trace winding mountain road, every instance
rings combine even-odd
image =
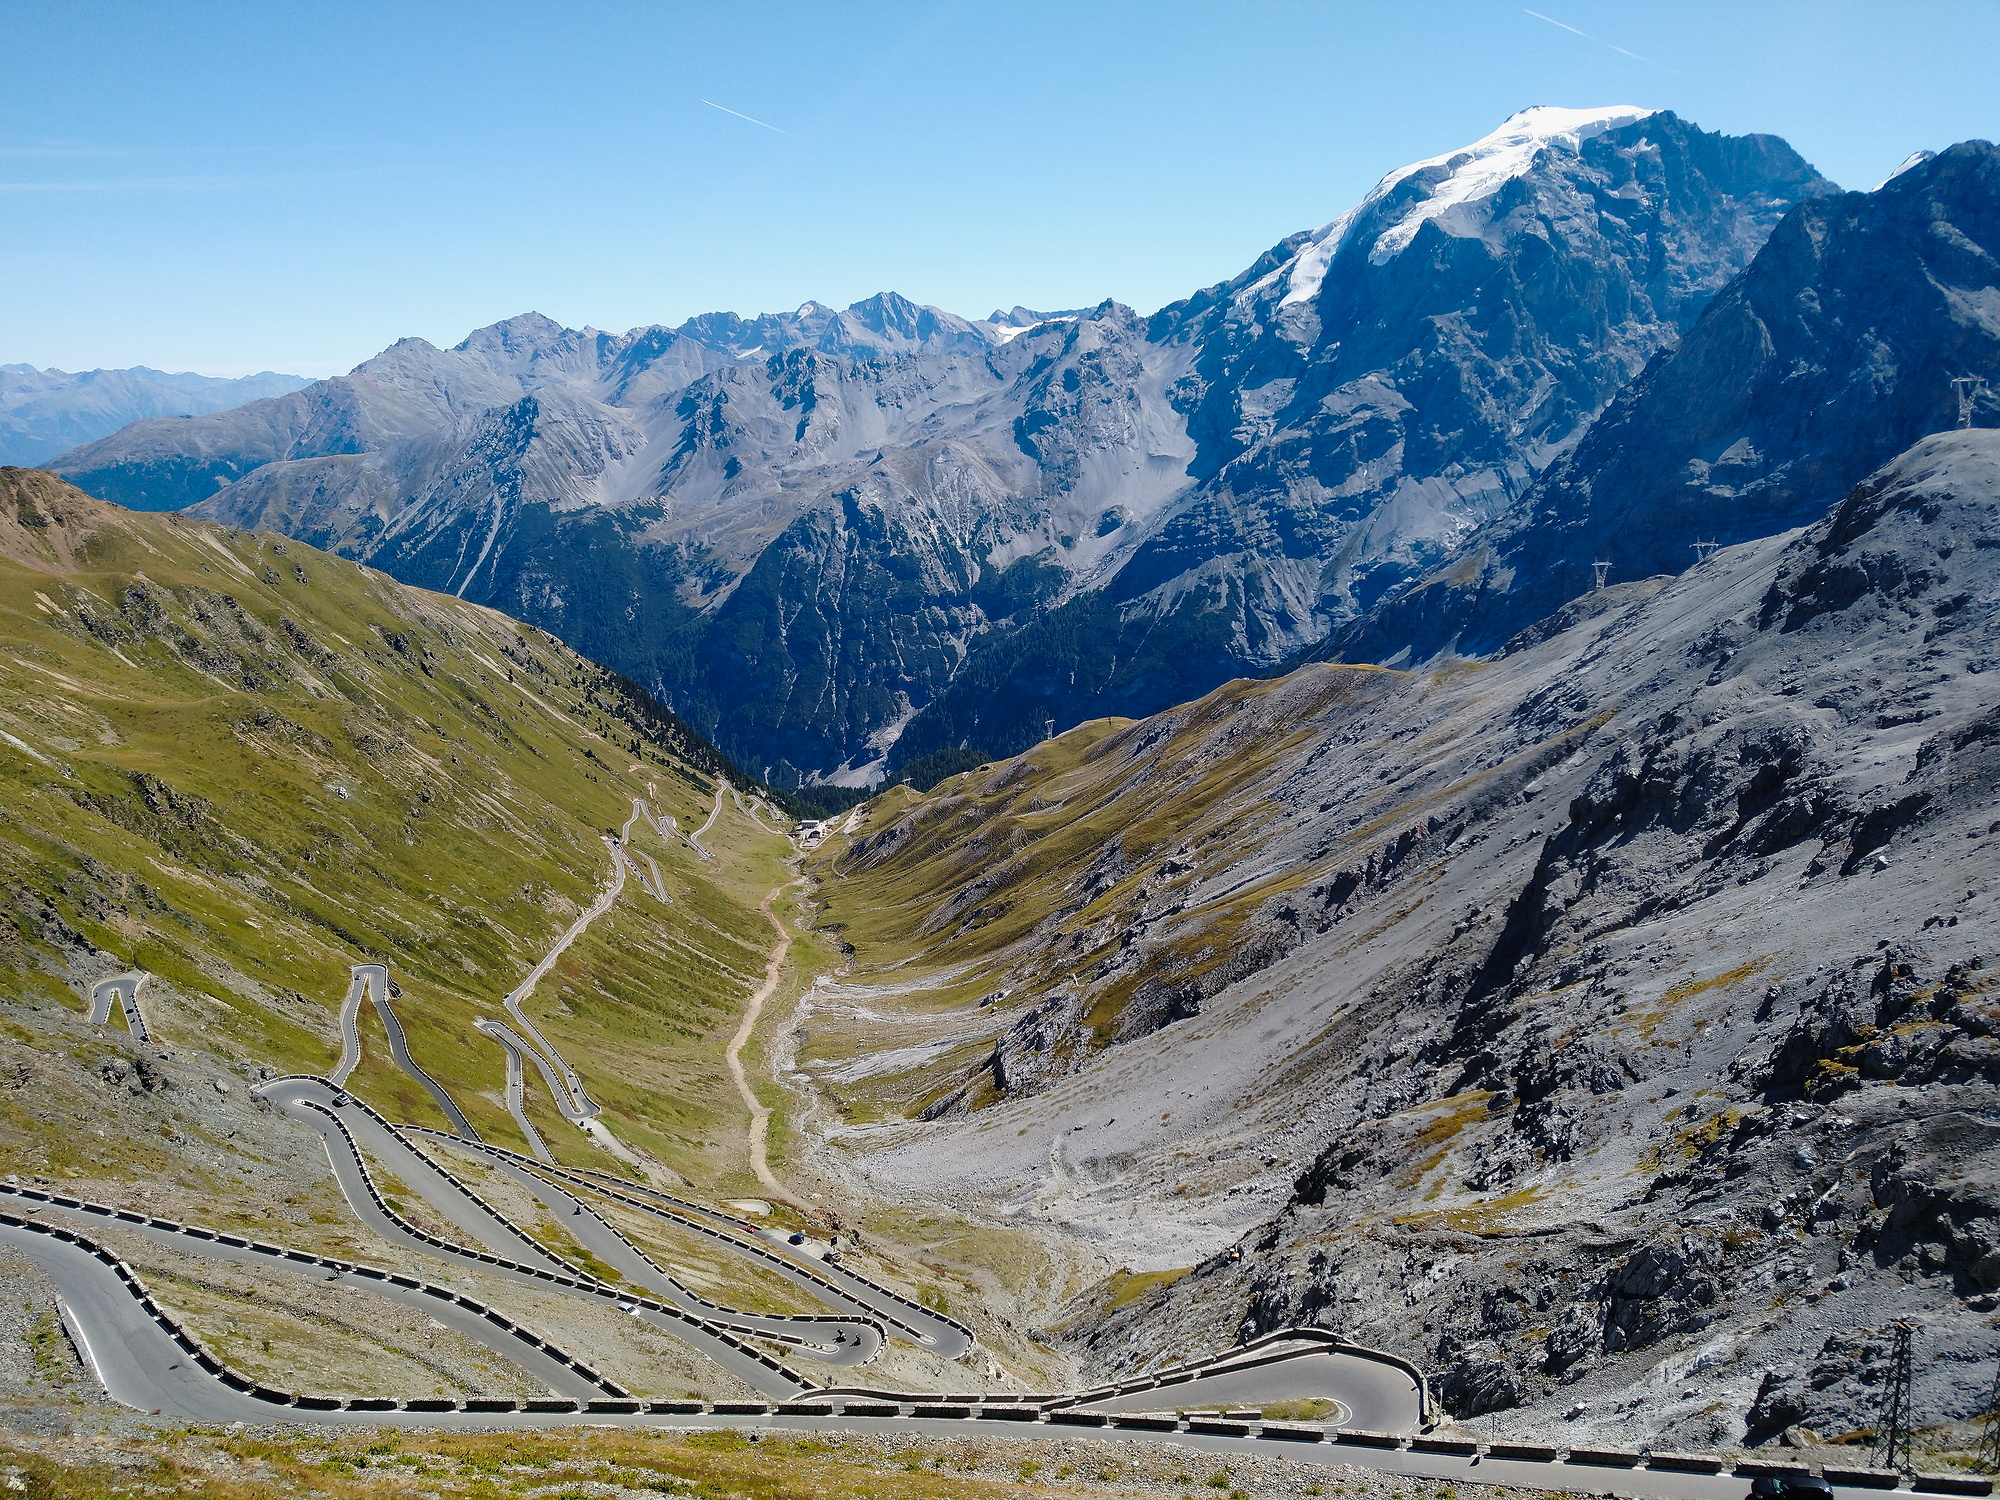
[[[514,1363],[558,1395],[587,1399],[624,1393],[542,1339],[453,1291],[366,1266],[167,1221],[0,1184],[0,1198],[10,1203],[22,1221],[60,1219],[87,1233],[91,1224],[111,1224],[168,1248],[210,1259],[275,1268],[321,1285],[334,1284],[359,1288],[413,1308]],[[49,1239],[30,1240],[17,1233],[6,1240],[18,1248]]]
[[[880,1353],[892,1329],[944,1358],[957,1358],[976,1343],[971,1329],[840,1267],[815,1261],[812,1269],[736,1234],[734,1222],[710,1210],[647,1193],[655,1202],[609,1187],[598,1177],[561,1169],[525,1110],[525,1059],[532,1059],[558,1109],[570,1122],[590,1130],[597,1112],[574,1071],[521,1010],[521,1003],[571,942],[614,902],[623,887],[625,863],[615,857],[612,881],[504,1003],[533,1042],[500,1021],[482,1018],[472,1024],[507,1053],[506,1103],[533,1155],[527,1158],[483,1142],[442,1088],[412,1058],[389,996],[389,972],[382,964],[355,964],[341,1014],[343,1054],[334,1078],[290,1077],[260,1087],[267,1101],[320,1134],[339,1186],[357,1215],[380,1235],[425,1254],[509,1262],[537,1278],[553,1275],[603,1288],[593,1275],[553,1254],[414,1147],[401,1131],[340,1087],[359,1062],[359,1004],[368,997],[382,1017],[394,1061],[436,1097],[459,1134],[456,1144],[475,1149],[547,1206],[598,1265],[635,1285],[650,1288],[671,1306],[731,1341],[738,1336],[778,1341],[834,1366],[866,1364]],[[706,1236],[727,1251],[772,1271],[829,1305],[837,1316],[751,1314],[714,1303],[680,1283],[567,1188],[566,1183]],[[410,1224],[382,1196],[369,1175],[365,1150],[481,1251],[443,1242]],[[780,937],[729,1057],[746,1102],[755,1104],[740,1058],[766,998],[774,991],[792,937],[770,908],[785,887],[778,887],[762,905]],[[644,802],[635,798],[627,832],[639,818],[656,824]],[[753,1137],[763,1179],[777,1188],[763,1159],[763,1131]]]
[[[539,1132],[526,1113],[523,1086],[523,1053],[528,1050],[542,1072],[553,1097],[560,1097],[560,1088],[548,1063],[538,1052],[534,1052],[503,1023],[482,1018],[474,1022],[474,1028],[498,1042],[506,1052],[505,1104],[537,1161],[549,1162],[554,1160]]]
[[[114,999],[119,1003],[129,1031],[136,1040],[143,1042],[151,1039],[138,1004],[138,991],[149,977],[144,971],[129,971],[99,980],[93,987],[88,1018],[91,1024],[101,1026],[109,1025],[111,1005]]]
[[[832,1306],[873,1316],[894,1328],[911,1342],[946,1359],[958,1359],[977,1343],[973,1332],[964,1325],[853,1272],[838,1263],[813,1258],[807,1265],[763,1243],[757,1230],[718,1212],[633,1183],[610,1184],[596,1175],[556,1169],[571,1180],[615,1201],[720,1242],[734,1253],[751,1258]]]
[[[23,1248],[58,1280],[89,1358],[112,1395],[130,1404],[205,1419],[241,1419],[242,1410],[223,1370],[155,1305],[126,1267],[74,1231],[66,1236],[23,1215],[0,1213],[0,1241]],[[426,1311],[523,1366],[559,1392],[589,1398],[622,1392],[542,1341],[458,1293],[350,1263],[258,1243],[31,1190],[8,1188],[5,1192],[33,1215],[53,1211],[75,1219],[109,1220],[174,1247],[241,1261],[278,1260],[287,1268],[390,1296]],[[530,1281],[611,1301],[637,1316],[663,1311],[641,1298],[623,1299],[611,1288],[531,1271],[519,1264],[456,1250],[487,1274]],[[776,1363],[727,1339],[725,1352],[751,1358],[717,1361],[767,1393],[793,1398],[811,1388],[799,1380],[773,1381]],[[1013,1409],[1081,1410],[1095,1392],[1075,1397],[995,1397]],[[370,1186],[364,1221],[393,1238],[410,1238],[408,1228],[381,1207]],[[1137,1381],[1148,1388],[1161,1383],[1185,1404],[1198,1404],[1206,1382],[1196,1374],[1182,1382]],[[690,1343],[718,1342],[709,1330],[654,1317]],[[886,1393],[849,1388],[821,1393],[880,1402]],[[886,1392],[889,1401],[922,1404],[931,1397]],[[1283,1350],[1258,1364],[1283,1365],[1290,1352]],[[428,1242],[427,1253],[458,1249]]]
[[[756,1391],[785,1398],[812,1387],[811,1382],[746,1344],[721,1325],[646,1296],[618,1291],[546,1249],[413,1148],[382,1117],[320,1078],[290,1077],[271,1081],[257,1090],[273,1105],[321,1134],[338,1185],[358,1218],[376,1235],[424,1255],[461,1263],[484,1274],[546,1287],[617,1305],[693,1347]],[[433,1236],[404,1220],[379,1191],[360,1152],[364,1146],[451,1224],[486,1249],[486,1254]],[[752,1337],[778,1337],[755,1329]]]
[[[714,824],[722,811],[724,792],[730,789],[726,780],[718,777],[717,781],[715,805],[701,828],[688,835],[688,841],[704,861],[714,859],[714,854],[701,843],[702,838]]]
[[[643,1286],[684,1311],[732,1333],[786,1343],[824,1363],[842,1367],[872,1362],[886,1343],[886,1330],[871,1317],[826,1318],[809,1315],[776,1315],[749,1313],[720,1305],[690,1290],[604,1219],[591,1206],[512,1153],[479,1146],[488,1162],[535,1195],[590,1255],[628,1281]],[[448,1141],[434,1132],[416,1132]]]
[[[613,852],[629,864],[645,890],[663,903],[670,901],[659,868],[650,855],[632,849],[630,843],[632,827],[643,818],[657,828],[643,799],[633,798],[631,812],[621,830]],[[651,872],[650,880],[646,871],[640,868],[637,861],[643,858]]]
[[[669,841],[678,836],[678,823],[672,814],[657,814],[653,813],[647,800],[634,798],[634,807],[650,826],[656,835],[663,840]]]
[[[580,1126],[601,1112],[585,1093],[577,1073],[524,1012],[521,1005],[569,947],[599,917],[608,912],[625,886],[627,863],[613,841],[605,839],[613,855],[612,879],[594,902],[571,925],[517,987],[504,998],[502,1003],[534,1050],[545,1056],[561,1076],[561,1085],[550,1084],[557,1108],[569,1122]]]
[[[895,1329],[911,1342],[946,1359],[957,1359],[977,1342],[970,1328],[832,1263],[802,1264],[741,1233],[755,1234],[726,1215],[640,1185],[556,1165],[536,1167],[539,1174],[561,1181],[705,1238],[783,1278],[837,1310],[853,1313]],[[528,1163],[518,1155],[487,1143],[478,1148],[497,1158],[508,1158],[525,1167]]]
[[[725,1052],[725,1062],[735,1085],[751,1116],[747,1148],[753,1173],[766,1189],[782,1200],[790,1197],[771,1172],[768,1161],[768,1133],[771,1110],[758,1099],[748,1080],[740,1054],[752,1036],[764,1005],[776,989],[793,938],[773,909],[775,901],[786,890],[803,882],[798,879],[771,891],[759,906],[780,937],[766,964],[763,981],[750,997],[740,1026]]]
[[[449,1259],[474,1259],[490,1270],[491,1255],[525,1268],[536,1281],[550,1274],[589,1286],[592,1297],[615,1295],[615,1289],[543,1246],[410,1144],[401,1132],[350,1095],[347,1100],[321,1080],[295,1077],[265,1085],[259,1092],[277,1108],[317,1130],[325,1144],[338,1183],[354,1212],[375,1232],[423,1254]],[[787,1344],[828,1365],[859,1365],[874,1359],[886,1341],[886,1330],[872,1318],[752,1314],[725,1307],[694,1293],[656,1264],[586,1204],[511,1154],[461,1140],[535,1195],[584,1249],[618,1276],[645,1288],[711,1331]],[[462,1232],[491,1253],[485,1257],[430,1236],[409,1223],[381,1196],[360,1153],[363,1147],[389,1171]],[[731,1369],[755,1388],[764,1388],[740,1369]],[[442,1141],[452,1139],[435,1132],[421,1132]],[[685,1336],[679,1324],[667,1330]],[[781,1383],[780,1392],[799,1387]]]
[[[344,1084],[360,1061],[359,1008],[364,994],[369,997],[382,1022],[392,1058],[403,1071],[422,1085],[459,1133],[472,1141],[480,1137],[449,1095],[410,1055],[402,1026],[388,1000],[389,972],[386,964],[366,963],[351,966],[350,986],[342,1006],[339,1019],[343,1050],[341,1058],[329,1080],[336,1085]]]
[[[287,1076],[257,1087],[264,1101],[320,1135],[337,1184],[360,1221],[386,1242],[493,1276],[615,1306],[687,1343],[756,1391],[793,1400],[814,1386],[745,1339],[781,1343],[832,1366],[862,1366],[880,1355],[891,1329],[948,1360],[972,1350],[972,1330],[831,1261],[803,1262],[758,1242],[722,1213],[638,1185],[558,1166],[525,1111],[523,1056],[532,1057],[563,1117],[588,1130],[598,1112],[572,1068],[520,1007],[568,946],[615,902],[634,863],[618,838],[606,838],[614,863],[610,884],[503,1003],[525,1035],[494,1019],[473,1023],[507,1054],[507,1105],[534,1155],[529,1158],[483,1142],[447,1092],[414,1059],[390,999],[390,972],[381,963],[354,964],[339,1015],[342,1054],[330,1078]],[[267,1416],[280,1393],[250,1393],[152,1303],[126,1267],[73,1232],[0,1212],[0,1240],[28,1248],[65,1290],[64,1318],[114,1396],[150,1410],[228,1421]],[[112,1218],[145,1237],[203,1254],[351,1284],[417,1306],[511,1360],[559,1394],[598,1404],[613,1387],[566,1355],[456,1293],[391,1273],[26,1189],[9,1188],[38,1215]],[[395,1064],[427,1089],[458,1135],[409,1127],[444,1149],[475,1151],[552,1213],[596,1270],[581,1268],[534,1239],[342,1086],[361,1062],[359,1014],[364,997],[376,1007]],[[832,1307],[834,1315],[758,1314],[731,1309],[693,1292],[613,1226],[581,1194],[591,1194],[679,1227],[779,1276]],[[1340,1411],[1414,1421],[1390,1402],[1355,1399],[1356,1376],[1337,1353],[1309,1346],[1190,1375],[1178,1395],[1247,1401],[1274,1389],[1291,1397],[1338,1385]],[[788,886],[779,886],[760,905],[779,937],[727,1054],[729,1069],[752,1116],[751,1156],[759,1181],[782,1198],[767,1161],[768,1114],[751,1089],[741,1056],[778,981],[793,938],[773,908]],[[414,1194],[468,1243],[445,1240],[410,1222],[374,1179],[370,1157],[392,1176],[391,1190]],[[141,1037],[136,972],[100,980],[92,995],[91,1019],[104,1025],[116,997]],[[1066,1396],[1006,1399],[1069,1411],[1148,1399],[1123,1387]],[[659,827],[646,804],[635,798],[625,837],[639,818]],[[704,834],[720,814],[727,783],[721,781]],[[307,1405],[332,1419],[335,1403],[315,1399]],[[376,1398],[366,1420],[382,1420],[387,1402]],[[651,893],[665,897],[656,864]]]
[[[879,1433],[992,1440],[1020,1436],[1166,1445],[1166,1450],[1228,1458],[1266,1453],[1308,1463],[1352,1466],[1439,1484],[1486,1484],[1644,1500],[1740,1500],[1748,1479],[1720,1459],[1655,1458],[1629,1453],[1520,1448],[1484,1452],[1477,1443],[1362,1432],[1331,1432],[1296,1424],[1163,1416],[1123,1417],[1071,1406],[1038,1407],[1036,1398],[1002,1398],[998,1405],[971,1398],[856,1391],[850,1404],[830,1393],[761,1410],[701,1409],[702,1403],[622,1399],[397,1403],[387,1396],[344,1403],[265,1390],[219,1366],[160,1313],[114,1258],[81,1234],[0,1213],[0,1240],[34,1259],[60,1286],[62,1316],[111,1398],[139,1410],[190,1421],[266,1423],[278,1418],[337,1426],[417,1426],[447,1430],[519,1430],[589,1422],[599,1426]],[[1860,1500],[1913,1493],[1907,1482],[1893,1490],[1835,1484],[1835,1500]],[[1959,1477],[1957,1493],[1979,1490]]]

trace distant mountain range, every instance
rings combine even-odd
[[[0,366],[0,465],[37,466],[75,446],[105,437],[141,419],[203,415],[309,386],[307,378],[267,371],[233,380],[184,372],[171,373],[140,366],[122,370],[98,369],[77,373],[10,363]]]
[[[1279,243],[1239,276],[1145,318],[1119,305],[968,320],[892,295],[749,320],[722,313],[614,336],[528,314],[479,331],[450,351],[407,339],[343,377],[195,420],[141,421],[50,465],[92,494],[286,533],[533,621],[649,686],[734,757],[784,786],[827,778],[852,786],[936,751],[1013,752],[1058,726],[1109,713],[1142,714],[1314,652],[1393,661],[1491,642],[1589,586],[1588,554],[1616,543],[1619,577],[1686,566],[1693,539],[1733,540],[1807,519],[1917,435],[1950,424],[1949,375],[1991,371],[1991,147],[1964,146],[1913,166],[1874,196],[1843,195],[1776,137],[1707,134],[1666,111],[1527,110],[1473,146],[1392,172],[1349,213]],[[1818,423],[1844,444],[1821,466],[1796,462]],[[1613,421],[1645,429],[1624,459],[1592,437]],[[1710,498],[1648,510],[1649,484]],[[1798,350],[1825,332],[1835,352],[1804,373]],[[1895,407],[1896,420],[1871,433],[1871,402]]]

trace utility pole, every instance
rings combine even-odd
[[[1912,1373],[1912,1325],[1904,1320],[1893,1325],[1894,1339],[1889,1382],[1884,1396],[1884,1413],[1878,1428],[1874,1457],[1880,1467],[1907,1474],[1914,1471],[1911,1443],[1912,1406],[1911,1401]]]
[[[1594,591],[1603,591],[1607,585],[1608,572],[1612,566],[1611,560],[1594,560],[1591,565],[1594,571]]]
[[[1979,1460],[1988,1473],[2000,1472],[2000,1366],[1996,1366],[1995,1375],[1984,1416],[1985,1426],[1979,1449]]]
[[[1951,383],[1957,400],[1958,418],[1956,426],[1960,429],[1970,429],[1974,402],[1985,390],[1986,382],[1982,377],[1963,376],[1953,378]]]

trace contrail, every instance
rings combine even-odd
[[[720,111],[777,133],[789,135],[790,133],[768,123],[705,99],[699,101]]]
[[[1542,13],[1524,7],[1525,13],[1533,17],[1633,59],[1680,77],[1688,76],[1668,66],[1597,37]]]

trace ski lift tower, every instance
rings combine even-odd
[[[1971,420],[1975,401],[1985,391],[1986,383],[1982,377],[1963,376],[1953,378],[1952,383],[1957,402],[1958,419],[1956,424],[1959,429],[1969,429],[1972,424]]]
[[[1594,572],[1594,591],[1603,591],[1607,585],[1608,573],[1612,566],[1611,560],[1594,560],[1591,565]]]
[[[1711,540],[1697,540],[1690,544],[1691,548],[1697,552],[1697,565],[1706,562],[1715,550],[1719,548],[1721,544],[1717,541]]]

